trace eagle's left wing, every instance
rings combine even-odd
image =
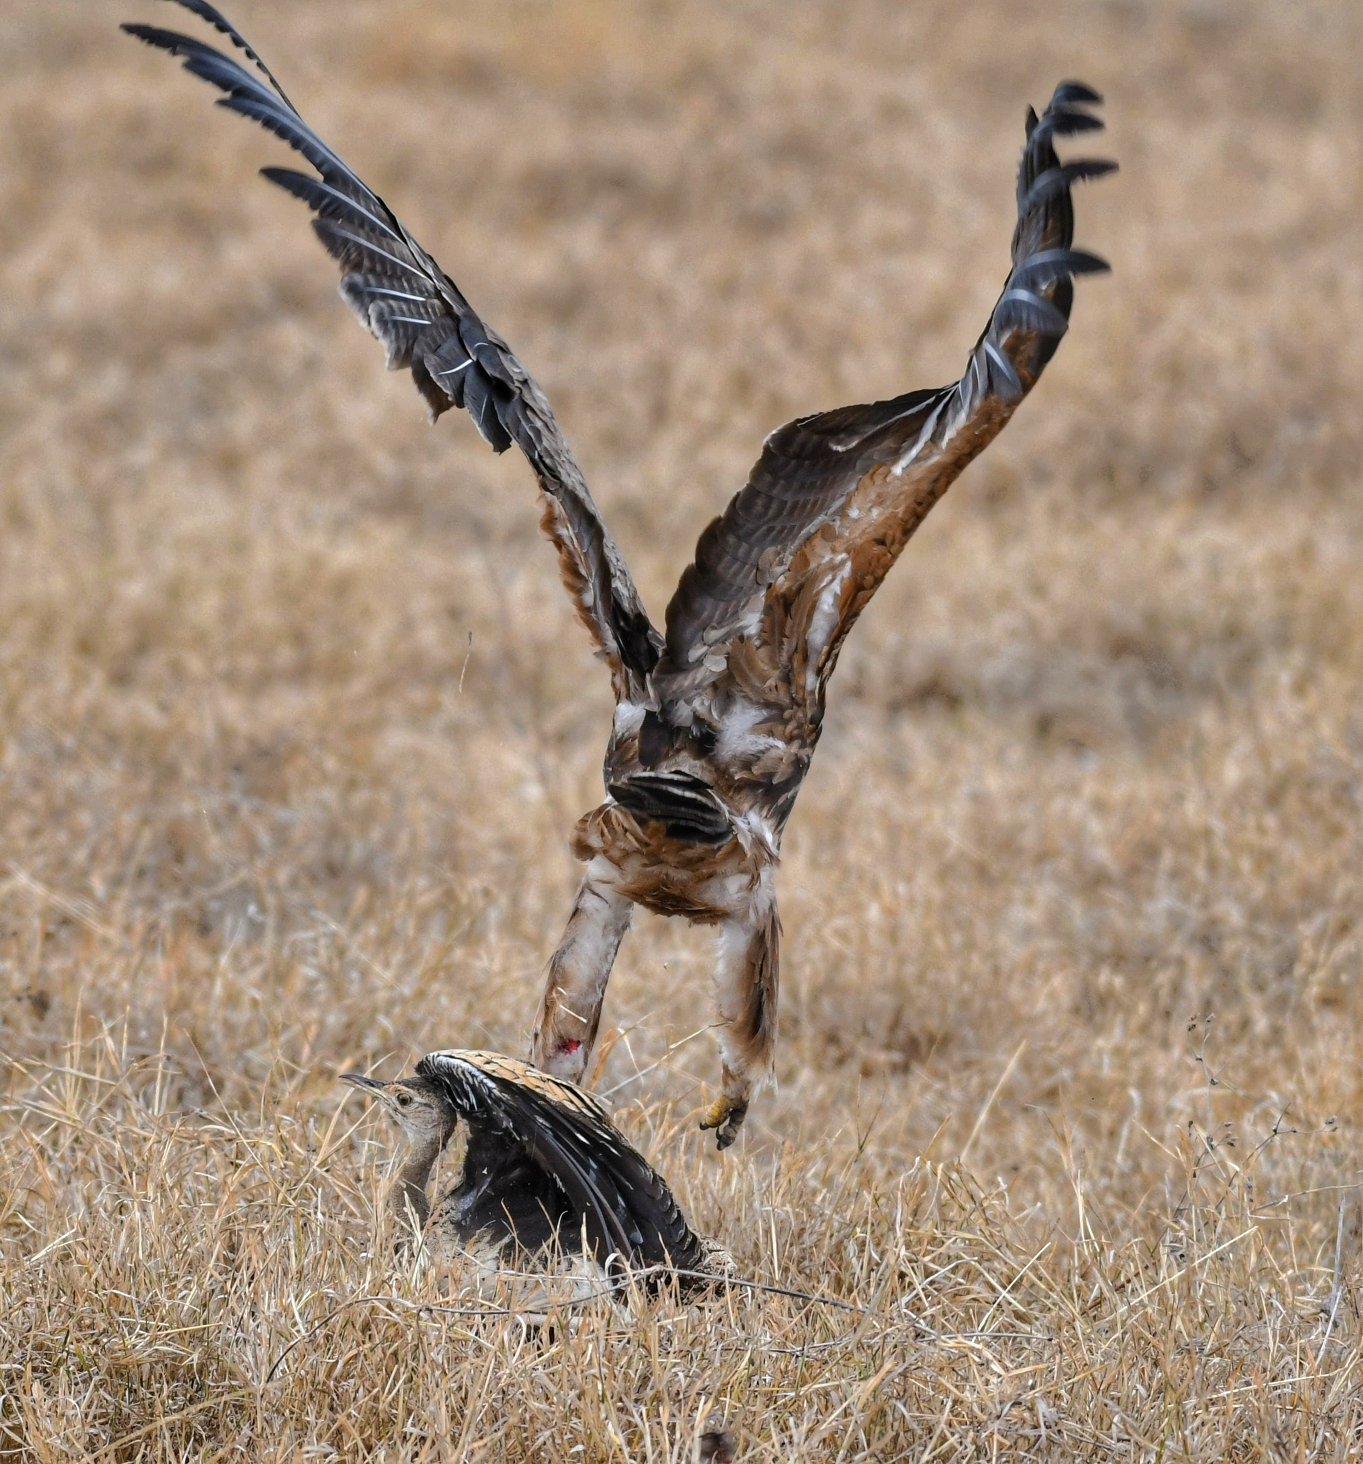
[[[1084,159],[1061,165],[1053,147],[1055,136],[1101,129],[1102,122],[1085,109],[1102,98],[1078,82],[1061,83],[1040,120],[1030,109],[1017,187],[1018,208],[1010,275],[961,379],[949,386],[795,420],[770,435],[746,485],[704,532],[666,612],[665,650],[652,680],[665,722],[689,726],[697,709],[729,687],[772,715],[765,724],[747,723],[791,746],[817,735],[825,685],[847,632],[922,519],[958,474],[998,433],[1041,374],[1067,328],[1074,275],[1108,268],[1095,256],[1073,250],[1072,182],[1111,171],[1115,164]],[[772,781],[789,780],[794,765],[773,749]]]
[[[500,335],[478,317],[458,287],[405,228],[389,207],[309,128],[245,38],[206,0],[174,0],[222,33],[255,64],[265,81],[211,46],[180,33],[140,24],[124,24],[125,32],[181,58],[186,69],[224,92],[218,103],[260,123],[304,156],[320,177],[274,166],[261,170],[267,178],[306,203],[314,211],[313,229],[342,269],[341,292],[365,326],[386,346],[389,369],[409,368],[434,420],[451,406],[465,408],[486,441],[499,453],[515,443],[527,457],[545,495],[542,525],[558,550],[561,575],[577,612],[610,668],[617,698],[639,698],[662,642],[649,620],[621,554],[603,520],[545,396]]]

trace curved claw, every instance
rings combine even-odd
[[[703,1130],[716,1130],[717,1149],[723,1151],[733,1143],[744,1120],[749,1102],[720,1094],[698,1126]]]

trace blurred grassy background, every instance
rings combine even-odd
[[[395,208],[543,383],[657,619],[699,530],[741,483],[765,433],[792,415],[954,379],[1005,275],[1023,108],[1072,75],[1103,90],[1118,176],[1077,194],[1077,243],[1111,259],[1112,278],[1080,282],[1071,335],[1018,419],[936,510],[856,631],[834,681],[826,735],[790,827],[780,887],[786,934],[777,1088],[755,1104],[743,1153],[719,1161],[685,1125],[657,1157],[703,1222],[751,1265],[724,1194],[811,1150],[865,1152],[888,1184],[918,1156],[957,1158],[1036,1225],[1069,1225],[1078,1192],[1113,1243],[1157,1246],[1178,1229],[1178,1185],[1204,1131],[1238,1135],[1242,1159],[1288,1109],[1259,1188],[1314,1191],[1292,1208],[1302,1266],[1359,1278],[1358,1188],[1358,1141],[1363,1114],[1363,702],[1363,80],[1363,12],[1341,0],[1110,0],[1085,4],[586,0],[240,0],[231,10],[310,121]],[[176,1065],[166,1110],[255,1108],[261,1091],[317,1114],[335,1107],[334,1071],[456,1044],[520,1049],[577,874],[565,846],[571,820],[598,800],[610,689],[566,607],[523,462],[490,455],[462,415],[428,430],[418,396],[352,320],[298,205],[253,176],[284,150],[115,29],[120,18],[180,24],[165,5],[11,0],[0,28],[0,1032],[21,1095],[72,1039],[119,1024],[125,1053],[168,1052]],[[625,1030],[599,1082],[620,1101],[697,1110],[717,1068],[704,1018],[708,937],[641,914],[613,978],[606,1022]],[[12,1176],[8,1248],[16,1263],[71,1225],[69,1199]],[[1332,1339],[1359,1337],[1356,1289]],[[1358,1402],[1334,1398],[1319,1416],[1335,1429]]]

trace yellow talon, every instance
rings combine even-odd
[[[721,1093],[700,1123],[701,1130],[716,1130],[717,1148],[722,1151],[733,1143],[746,1115],[748,1103]]]

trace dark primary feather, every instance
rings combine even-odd
[[[280,137],[314,166],[321,178],[278,167],[263,168],[264,175],[314,210],[313,228],[342,269],[341,292],[358,317],[386,347],[389,369],[409,369],[434,419],[452,406],[466,409],[483,437],[499,453],[515,443],[530,462],[548,499],[543,525],[560,552],[560,569],[577,611],[612,670],[618,696],[639,696],[662,645],[542,392],[501,337],[479,318],[458,288],[408,232],[386,204],[307,126],[255,51],[208,0],[173,0],[224,34],[257,66],[260,77],[207,44],[176,32],[141,24],[126,24],[124,31],[181,59],[187,70],[224,92],[218,103],[254,120]]]
[[[1058,84],[1053,93],[1051,103],[1052,107],[1067,106],[1076,102],[1083,104],[1100,105],[1104,102],[1101,94],[1081,82],[1071,80]]]
[[[665,615],[665,654],[654,676],[665,709],[683,718],[691,699],[725,671],[728,649],[737,636],[754,636],[774,594],[793,604],[799,588],[786,578],[797,553],[821,533],[836,547],[859,532],[841,511],[870,471],[890,466],[903,479],[906,507],[926,491],[933,502],[968,459],[933,470],[950,439],[1000,406],[995,432],[1015,403],[1031,388],[1067,328],[1074,276],[1108,269],[1098,256],[1072,249],[1073,221],[1069,190],[1074,182],[1112,171],[1114,163],[1084,159],[1061,165],[1052,145],[1055,137],[1100,129],[1103,122],[1081,108],[1102,100],[1091,88],[1073,81],[1059,85],[1041,119],[1028,110],[1027,138],[1017,176],[1018,218],[1012,244],[1012,271],[962,378],[950,386],[797,419],[770,435],[746,485],[700,536],[693,562],[685,571]],[[840,640],[874,588],[873,584],[825,646],[825,679]],[[926,489],[920,479],[936,470],[938,476]]]
[[[269,81],[280,97],[292,109],[292,104],[262,58],[258,55],[241,34],[222,14],[204,0],[177,0],[181,5],[205,21],[221,34],[227,36],[236,48],[240,49]]]
[[[665,1182],[613,1125],[598,1102],[584,1091],[499,1054],[474,1051],[447,1051],[424,1056],[416,1066],[417,1075],[435,1083],[472,1129],[469,1157],[478,1152],[492,1175],[511,1177],[526,1230],[511,1229],[525,1249],[543,1244],[555,1234],[565,1251],[577,1248],[584,1227],[588,1245],[600,1263],[615,1255],[635,1268],[658,1266],[685,1271],[704,1269],[703,1244],[690,1228]],[[469,1214],[496,1214],[495,1184],[488,1184],[469,1200]],[[465,1158],[465,1184],[470,1183],[470,1157]]]

